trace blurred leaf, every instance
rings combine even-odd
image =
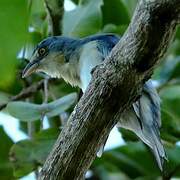
[[[6,108],[9,114],[18,119],[22,121],[31,121],[40,119],[40,118],[42,114],[41,109],[40,110],[41,105],[38,105],[31,103],[24,102],[18,101],[14,102],[12,102],[8,103],[7,108]]]
[[[44,4],[44,0],[39,0],[37,1],[32,1],[32,3],[30,9],[30,17],[29,21],[30,23],[30,27],[35,29],[35,31],[41,32],[42,28],[42,23],[43,25],[45,18],[46,20],[46,10]]]
[[[73,87],[69,84],[68,84],[63,80],[61,79],[60,78],[56,84],[52,84],[49,88],[49,90],[55,97],[59,97],[64,96],[73,92],[78,92],[79,88],[77,87]]]
[[[179,78],[180,81],[180,58],[179,61],[174,68],[170,76],[170,79]]]
[[[87,0],[85,1],[80,3],[74,10],[65,12],[64,14],[63,23],[63,35],[67,36],[76,37],[81,37],[96,33],[100,31],[102,25],[101,20],[102,22],[101,5],[103,4],[103,0]]]
[[[40,12],[35,12],[37,13],[34,12],[31,17],[31,20],[32,24],[31,28],[35,30],[34,31],[41,33],[43,32],[43,26],[45,22],[46,18],[46,13],[44,8],[44,11]]]
[[[108,180],[130,180],[127,176],[122,173],[110,173],[109,176]]]
[[[174,86],[169,86],[163,89],[159,92],[160,96],[162,99],[166,99],[171,100],[180,99],[180,85],[172,85]]]
[[[76,4],[78,4],[80,0],[70,0]]]
[[[172,79],[175,78],[180,78],[180,75],[178,69],[180,65],[179,66],[180,62],[180,57],[178,56],[175,58],[170,58],[166,60],[164,64],[160,67],[158,79],[160,83],[162,83],[163,86],[165,86],[163,85]]]
[[[21,177],[25,175],[26,175],[34,170],[39,166],[43,164],[52,147],[56,140],[58,135],[59,135],[60,131],[58,128],[52,128],[44,130],[43,130],[36,134],[33,139],[29,140],[24,140],[20,141],[12,146],[10,153],[11,160],[13,164],[14,172],[14,176],[17,177]]]
[[[130,15],[131,17],[133,15],[135,8],[137,4],[138,0],[123,0],[121,1],[125,3],[123,4],[125,4]]]
[[[127,145],[124,145],[119,148],[114,149],[106,152],[103,154],[102,158],[97,158],[93,164],[91,169],[95,172],[100,170],[99,169],[104,169],[108,177],[109,174],[116,173],[121,173],[126,175],[131,179],[152,180],[158,179],[161,175],[160,171],[154,159],[153,160],[153,155],[148,152],[146,147],[140,142],[138,143],[127,143]],[[179,146],[175,146],[172,148],[166,148],[167,154],[169,161],[170,162],[166,162],[167,166],[167,169],[165,169],[166,173],[167,176],[179,166],[180,166],[180,148]],[[178,173],[179,171],[177,170],[176,176],[180,177],[180,173]]]
[[[170,115],[171,113],[171,116],[179,121],[180,121],[180,109],[179,111],[180,103],[180,86],[176,85],[178,86],[172,86],[164,88],[159,92],[160,96],[162,100],[162,108],[166,110]]]
[[[177,28],[176,35],[176,39],[177,37],[180,41],[180,26],[178,26]]]
[[[130,20],[126,6],[122,2],[121,0],[104,0],[104,3],[102,7],[103,21],[103,25],[109,24],[110,22],[110,24],[121,25],[125,24],[125,25],[129,24]]]
[[[13,170],[11,165],[9,161],[9,152],[10,148],[13,144],[13,142],[8,136],[5,132],[2,126],[0,126],[0,142],[1,146],[0,151],[0,179],[4,180],[8,180],[13,179],[13,173],[12,169]]]
[[[180,138],[180,121],[172,116],[173,115],[166,110],[162,109],[161,113],[162,119],[161,117],[162,121],[161,135],[163,139],[169,142],[174,143],[178,142]]]
[[[9,97],[10,95],[6,93],[0,91],[0,104],[7,103],[9,101]]]
[[[106,24],[103,29],[102,32],[105,33],[113,33],[123,35],[126,29],[127,29],[127,25],[121,25],[117,26],[113,24]]]
[[[1,34],[0,39],[0,69],[1,75],[0,88],[6,89],[14,80],[15,76],[15,68],[17,64],[17,62],[16,57],[18,52],[25,41],[27,36],[27,24],[28,20],[27,15],[27,1],[25,0],[1,0],[0,3],[0,20],[1,24],[0,33]]]
[[[42,34],[40,32],[36,31],[33,31],[29,33],[30,37],[30,39],[33,45],[37,45],[43,38],[42,39]],[[33,46],[33,48],[34,48],[34,47]]]
[[[47,110],[46,115],[48,117],[52,117],[57,115],[63,112],[69,108],[72,104],[74,104],[77,99],[77,95],[76,93],[72,93],[68,95],[63,97],[48,104],[47,105],[47,109],[45,108]]]
[[[121,133],[122,134],[122,138],[126,141],[137,141],[140,139],[135,135],[136,134],[132,132],[132,131],[124,129],[125,128],[118,128],[118,129]]]
[[[180,178],[180,146],[176,146],[178,145],[175,146],[170,148],[166,148],[167,150],[168,161],[166,169],[166,174],[169,175],[170,173],[171,177],[176,177]]]
[[[56,100],[52,102],[47,104],[43,104],[39,105],[31,103],[18,101],[8,103],[7,108],[7,112],[8,110],[9,114],[18,119],[22,121],[32,121],[40,119],[42,115],[46,115],[48,117],[52,117],[57,115],[63,112],[69,108],[72,104],[74,104],[77,98],[77,97],[76,93],[72,93],[68,95]]]
[[[153,159],[153,155],[148,152],[144,145],[140,142],[139,143],[135,142],[137,143],[128,143],[128,144],[104,153],[101,159],[96,159],[94,165],[97,167],[102,164],[106,169],[106,171],[115,173],[116,172],[122,172],[128,176],[132,179],[136,178],[140,176],[152,175],[152,171],[155,177],[157,177],[160,175],[159,170],[154,160]]]
[[[112,172],[108,172],[104,166],[103,162],[102,165],[97,166],[99,167],[96,167],[93,169],[92,170],[95,177],[98,177],[98,179],[103,180],[130,180],[124,173],[120,172],[115,172],[117,173]],[[92,178],[93,180],[93,177]]]
[[[167,58],[173,58],[173,59],[177,57],[175,56],[180,56],[180,39],[177,38],[175,39],[174,40],[170,45],[169,49],[167,51],[167,56],[168,54]]]

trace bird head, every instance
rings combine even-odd
[[[59,36],[60,37],[50,37],[40,42],[34,50],[32,55],[30,59],[30,61],[24,69],[22,75],[23,78],[28,76],[35,72],[43,72],[52,77],[60,77],[64,70],[67,69],[66,67],[68,63],[70,57],[74,48],[72,48],[73,46],[73,41],[72,39]]]

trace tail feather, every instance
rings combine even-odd
[[[165,151],[161,141],[160,136],[159,129],[161,125],[160,108],[160,99],[154,87],[152,86],[150,81],[149,81],[144,85],[143,92],[143,93],[140,99],[135,103],[133,105],[130,110],[126,111],[121,118],[116,126],[121,127],[128,129],[132,131],[146,144],[150,147],[155,157],[157,162],[160,169],[163,170],[163,164],[165,159],[167,159]]]

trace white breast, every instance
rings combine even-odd
[[[83,47],[80,59],[79,58],[80,72],[81,88],[84,93],[91,79],[91,71],[94,67],[102,62],[102,57],[99,51],[97,50],[96,43],[97,42],[93,41],[88,43]]]

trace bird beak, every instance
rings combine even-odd
[[[33,62],[29,62],[24,69],[22,73],[22,78],[24,78],[30,75],[37,70],[37,69],[39,65],[39,61],[31,61]]]

